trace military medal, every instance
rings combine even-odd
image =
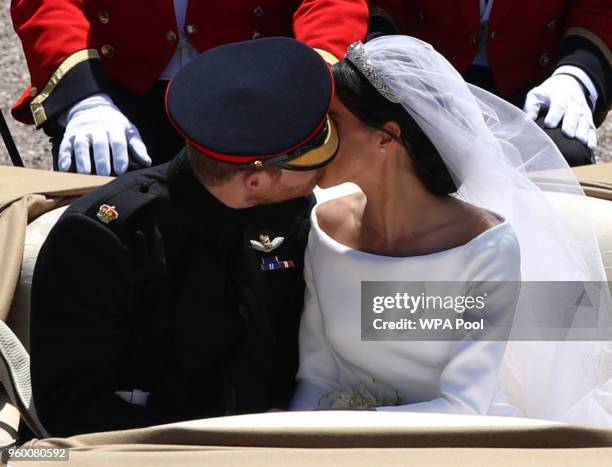
[[[276,237],[271,241],[269,235],[263,234],[259,236],[259,241],[255,240],[250,240],[251,245],[255,250],[263,252],[271,252],[283,243],[285,237]]]
[[[111,222],[115,220],[119,217],[116,207],[110,205],[104,204],[99,207],[99,210],[96,217],[105,224],[109,224]]]
[[[282,269],[289,269],[294,267],[294,262],[290,260],[286,261],[282,261],[276,256],[272,257],[266,257],[261,259],[261,269],[264,271],[270,271]]]

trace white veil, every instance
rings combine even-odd
[[[458,196],[473,204],[500,214],[509,220],[518,237],[521,251],[521,273],[523,281],[606,281],[602,260],[583,191],[558,149],[542,130],[519,109],[482,89],[467,84],[447,60],[427,43],[408,36],[384,36],[364,44],[355,43],[346,56],[388,100],[401,103],[436,147],[458,187]],[[502,388],[509,398],[526,416],[612,427],[612,343],[601,341],[539,342],[509,341],[500,374]],[[527,302],[517,314],[526,313],[537,304]]]

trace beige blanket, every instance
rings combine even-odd
[[[220,448],[212,446],[187,447],[183,446],[165,446],[114,445],[70,450],[68,462],[52,462],[53,467],[132,467],[136,466],[159,467],[175,466],[179,467],[234,467],[238,466],[261,467],[320,467],[324,466],[343,467],[404,467],[408,466],[429,467],[608,467],[612,464],[612,449],[500,449],[478,448],[465,449],[459,448],[406,448],[366,449],[362,448],[332,449],[234,448]],[[23,467],[39,466],[47,463],[20,461],[12,464]]]
[[[20,273],[25,234],[28,223],[51,209],[67,204],[73,199],[111,180],[110,177],[87,176],[4,166],[0,166],[0,272],[0,320],[6,321]]]
[[[331,465],[340,467],[349,466],[390,466],[411,465],[428,467],[439,466],[548,466],[612,466],[612,430],[591,429],[572,426],[544,426],[504,427],[500,426],[458,427],[346,427],[317,427],[315,420],[312,427],[246,427],[241,428],[215,427],[197,427],[188,423],[133,430],[76,436],[68,439],[53,438],[27,443],[26,448],[47,447],[69,448],[69,466],[140,465],[156,466],[167,465],[195,466],[200,465],[225,466],[242,465],[267,466],[312,466]],[[377,417],[378,413],[369,413],[365,417]],[[341,419],[346,414],[338,413]]]

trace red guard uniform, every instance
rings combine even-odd
[[[473,63],[481,45],[481,40],[486,41],[488,61],[498,92],[506,96],[540,83],[550,75],[555,67],[565,64],[579,66],[588,73],[599,91],[598,107],[601,111],[607,109],[610,98],[610,69],[612,62],[612,2],[608,0],[495,0],[486,32],[481,39],[479,0],[382,0],[372,2],[372,13],[388,19],[400,33],[414,36],[430,43],[458,69],[463,72]]]
[[[179,34],[172,0],[137,0],[121,1],[99,0],[12,0],[11,12],[15,29],[22,41],[31,76],[31,85],[13,107],[13,115],[17,120],[39,126],[88,95],[105,91],[103,83],[106,78],[141,96],[152,88],[176,51]],[[200,52],[217,45],[267,36],[293,36],[318,50],[328,59],[341,58],[350,43],[364,38],[367,29],[368,7],[366,0],[235,0],[231,1],[203,0],[190,0],[186,14],[185,33],[189,41]]]

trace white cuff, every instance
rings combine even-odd
[[[588,91],[590,94],[590,98],[591,110],[594,110],[599,96],[596,88],[594,84],[586,72],[580,68],[576,66],[570,65],[564,65],[554,69],[553,76],[557,74],[567,74],[572,76],[580,81]]]

